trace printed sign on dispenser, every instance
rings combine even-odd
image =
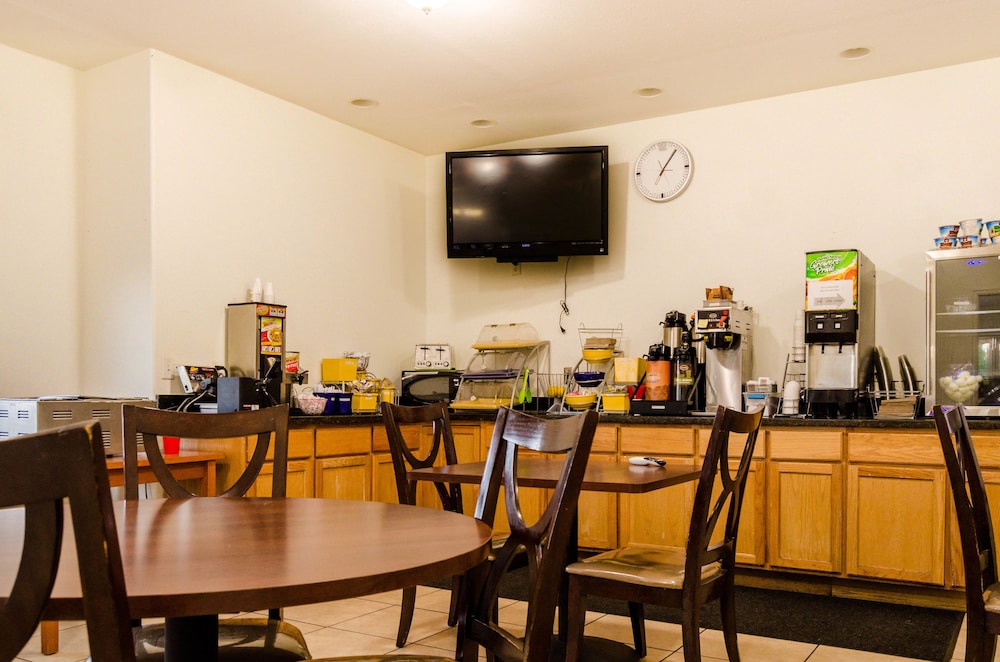
[[[858,286],[858,252],[854,250],[832,251],[811,252],[806,254],[806,298],[805,307],[806,311],[825,310],[851,310],[857,308]]]

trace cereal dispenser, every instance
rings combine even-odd
[[[251,378],[257,381],[275,404],[281,400],[281,387],[284,371],[286,306],[259,302],[231,303],[227,308],[227,328],[226,361],[230,376]]]

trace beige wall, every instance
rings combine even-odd
[[[660,339],[659,323],[668,310],[692,311],[709,285],[728,284],[757,311],[757,373],[780,378],[796,308],[802,304],[804,252],[817,249],[860,248],[874,261],[878,272],[877,338],[891,356],[906,352],[924,375],[924,256],[940,224],[970,217],[999,218],[1000,59],[528,141],[528,145],[609,144],[611,157],[611,256],[573,259],[568,270],[566,335],[557,329],[565,263],[523,265],[520,272],[488,260],[446,260],[444,242],[443,155],[424,157],[158,52],[146,52],[83,74],[0,46],[4,114],[0,118],[0,147],[20,158],[2,160],[0,219],[5,237],[4,289],[17,305],[1,317],[0,396],[86,391],[93,395],[144,395],[178,389],[176,382],[162,379],[167,362],[223,363],[224,311],[259,276],[274,283],[278,302],[289,305],[289,346],[302,353],[304,368],[317,372],[320,358],[352,350],[373,352],[372,370],[394,378],[411,362],[414,343],[451,342],[460,365],[484,323],[530,321],[553,346],[553,370],[576,362],[580,326],[624,326],[626,351],[638,354]],[[673,202],[658,204],[641,199],[630,182],[631,163],[645,145],[664,136],[684,142],[693,153],[696,171],[690,189]],[[28,381],[14,381],[25,365],[33,371]],[[77,246],[89,257],[78,267]]]
[[[567,335],[557,327],[565,264],[524,264],[519,275],[512,275],[512,267],[485,260],[445,260],[443,157],[428,158],[428,281],[437,283],[427,325],[430,337],[451,339],[466,361],[480,327],[487,322],[530,321],[553,345],[553,369],[572,364],[579,358],[579,326],[623,326],[629,353],[640,354],[663,337],[659,323],[670,310],[690,312],[701,304],[705,287],[725,284],[756,311],[756,373],[780,380],[791,341],[795,311],[804,300],[804,253],[809,250],[860,248],[877,268],[877,341],[893,359],[905,352],[924,378],[924,264],[939,225],[974,217],[1000,218],[1000,121],[1000,59],[919,73],[527,141],[523,145],[609,144],[611,162],[611,247],[607,258],[573,258],[569,266]],[[696,168],[689,190],[669,203],[648,202],[636,192],[629,175],[636,156],[646,145],[661,137],[679,140],[691,150]]]
[[[76,209],[77,146],[76,115],[77,74],[72,69],[0,45],[0,254],[0,299],[0,396],[71,391],[78,389],[78,308],[79,304]]]

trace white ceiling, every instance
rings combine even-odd
[[[993,0],[456,0],[427,15],[402,0],[0,0],[0,43],[84,70],[148,48],[159,50],[426,155],[602,126],[1000,56],[1000,2]],[[871,48],[869,56],[851,60],[837,56],[842,50],[857,47]],[[656,98],[640,98],[634,91],[647,86],[664,89]],[[364,109],[349,104],[356,97],[378,100],[377,107]],[[495,120],[496,126],[485,130],[469,125],[475,119]]]

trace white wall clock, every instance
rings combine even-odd
[[[693,162],[690,152],[681,144],[671,140],[658,140],[645,148],[637,157],[634,172],[634,181],[639,192],[650,200],[664,202],[673,199],[682,193],[690,183],[693,172]]]

